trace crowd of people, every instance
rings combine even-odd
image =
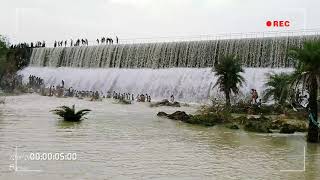
[[[32,75],[30,75],[29,78],[29,83],[28,83],[31,88],[38,89],[42,88],[44,84],[44,80],[42,78]]]
[[[88,46],[89,44],[89,42],[87,38],[81,39],[79,38],[74,41],[73,39],[67,40],[58,41],[54,41],[54,47],[63,47],[84,46]],[[44,41],[35,41],[37,42],[25,43],[27,42],[22,43],[14,44],[10,46],[11,49],[22,48],[35,48],[46,47],[46,42]],[[109,45],[114,44],[114,40],[117,45],[119,42],[119,38],[116,36],[115,40],[109,37],[105,37],[97,38],[96,41],[98,45],[102,45],[104,44]]]
[[[108,45],[109,44],[113,44],[114,42],[115,41],[111,38],[107,37],[102,37],[101,39],[97,38],[99,39],[96,39],[97,44],[104,44]],[[116,35],[116,39],[115,40],[117,45],[119,42],[119,40],[117,36]]]
[[[64,47],[71,46],[69,47],[78,46],[88,46],[89,44],[89,43],[88,39],[84,38],[86,39],[78,39],[74,41],[73,39],[68,40],[56,41],[54,43],[54,47]],[[108,37],[102,37],[101,39],[97,38],[96,41],[99,46],[99,44],[103,45],[104,44],[109,45],[114,44],[114,40],[112,38]],[[115,42],[117,44],[119,43],[119,39],[116,35]]]
[[[101,100],[105,98],[119,100],[131,101],[144,102],[151,102],[151,96],[148,94],[139,94],[136,96],[132,93],[124,93],[113,91],[114,92],[109,91],[106,93],[101,92],[97,91],[79,90],[77,90],[71,87],[67,88],[65,88],[65,83],[62,79],[61,84],[60,84],[56,86],[52,85],[48,86],[50,87],[45,87],[44,80],[41,78],[30,74],[29,79],[28,85],[31,89],[32,87],[33,92],[37,92],[45,96],[69,97],[75,97],[80,99],[87,98],[91,99],[92,101],[97,100]],[[172,94],[171,99],[174,102],[174,98]]]
[[[86,39],[78,39],[74,41],[72,40],[74,39],[70,39],[69,43],[70,47],[75,46],[88,46],[89,44],[88,40]],[[55,41],[54,43],[54,47],[64,47],[62,46],[67,47],[68,45],[68,40],[63,40],[61,41]]]
[[[35,48],[46,47],[46,42],[44,41],[40,42],[42,41],[36,41],[38,42],[25,43],[27,42],[15,44],[10,46],[11,49],[22,48]]]
[[[132,93],[124,93],[113,91],[114,92],[108,91],[105,93],[97,91],[79,90],[73,89],[72,87],[68,88],[65,88],[65,84],[63,80],[62,80],[60,85],[56,86],[51,85],[50,87],[46,88],[44,85],[44,80],[41,78],[30,74],[29,79],[29,84],[28,82],[29,87],[39,92],[43,95],[49,96],[66,97],[76,97],[81,99],[85,98],[89,98],[92,100],[100,100],[104,98],[110,98],[118,100],[134,101],[141,102],[151,102],[151,96],[148,94],[139,94],[136,96]],[[262,100],[261,102],[261,97],[258,101],[259,96],[257,90],[255,89],[251,89],[251,104],[261,106]],[[176,101],[173,95],[171,95],[170,100],[172,102]],[[299,95],[296,96],[300,97]]]
[[[105,99],[105,98],[131,102],[135,101],[138,102],[151,102],[151,96],[148,94],[137,94],[135,97],[135,94],[126,92],[126,93],[119,92],[113,91],[114,92],[108,91],[106,93],[99,91],[78,90],[71,87],[65,89],[65,83],[62,79],[61,84],[56,86],[52,85],[46,87],[43,79],[34,75],[30,75],[29,78],[28,87],[32,89],[32,92],[36,92],[42,95],[46,96],[67,97],[75,97],[81,99],[87,98],[93,101]],[[305,107],[308,102],[308,96],[304,93],[297,91],[296,93],[291,95],[291,104],[295,109]],[[259,95],[256,89],[251,89],[251,95],[250,104],[261,107],[262,103],[262,98],[259,99]],[[173,94],[170,97],[170,102],[175,102],[175,98]],[[21,78],[21,85],[22,83],[22,76]]]

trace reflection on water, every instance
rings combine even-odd
[[[60,119],[57,123],[57,127],[61,129],[76,129],[80,127],[81,127],[81,121],[79,122],[69,122],[61,120]]]
[[[303,134],[286,135],[272,134],[258,134],[226,129],[222,127],[214,127],[210,128],[191,125],[156,117],[155,114],[159,111],[173,112],[178,109],[166,107],[150,108],[145,104],[123,105],[115,104],[111,101],[93,102],[83,100],[36,96],[38,95],[26,95],[7,98],[6,104],[0,106],[0,179],[14,179],[18,178],[29,179],[147,179],[297,179],[317,179],[320,175],[319,169],[320,165],[320,149],[318,144],[306,144]],[[30,169],[39,169],[43,172],[15,172],[9,171],[9,165],[13,162],[10,158],[15,146],[19,146],[19,153],[24,154],[37,153],[77,153],[77,161],[46,160],[32,161],[23,159],[18,162],[20,166]],[[58,106],[75,104],[79,109],[88,108],[92,110],[84,121],[80,123],[69,123],[58,120],[56,116],[49,112]],[[304,165],[303,160],[303,151],[306,146],[306,172],[282,172],[279,170],[302,170]],[[179,109],[191,113],[195,111],[195,107],[183,107]]]

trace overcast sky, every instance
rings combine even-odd
[[[193,36],[224,33],[245,32],[250,32],[275,30],[312,29],[320,29],[320,0],[1,0],[0,15],[0,34],[6,35],[12,42],[44,40],[48,41],[69,39],[72,38],[85,37],[92,41],[101,36],[109,36],[114,37],[116,34],[121,39],[149,38],[185,36]],[[266,20],[290,20],[291,24],[290,28],[270,28],[266,27]]]

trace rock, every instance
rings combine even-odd
[[[295,132],[307,132],[308,128],[308,126],[306,122],[297,120],[292,120],[290,121],[289,121],[283,124],[280,128],[280,133],[289,134],[291,134]]]
[[[234,121],[240,124],[245,124],[248,119],[246,116],[238,116],[240,117],[233,118],[233,122]]]
[[[255,132],[260,133],[272,133],[271,129],[270,131],[271,124],[271,120],[263,116],[259,117],[261,118],[254,118],[252,117],[247,120],[244,125],[244,129],[247,131]]]
[[[169,103],[169,106],[176,107],[181,107],[181,106],[179,102],[172,102],[174,103]]]
[[[180,107],[180,103],[178,102],[172,102],[172,103],[168,101],[170,100],[165,99],[160,102],[158,102],[151,104],[151,107],[166,106],[176,107]]]
[[[259,122],[251,122],[253,121],[246,123],[245,126],[245,130],[248,131],[262,133],[269,133],[273,132],[269,129],[269,127],[264,124],[262,124]]]
[[[184,111],[177,111],[171,114],[168,114],[164,112],[159,112],[158,111],[157,116],[162,117],[166,117],[173,120],[180,120],[185,122],[190,119],[191,115],[186,114]]]
[[[284,120],[285,119],[279,118],[273,121],[272,122],[271,129],[280,129],[286,121]]]
[[[307,132],[308,130],[308,124],[306,122],[302,122],[300,123],[294,124],[294,126],[296,130],[296,132]]]
[[[187,103],[183,103],[179,105],[186,107],[190,107],[191,106]]]
[[[226,127],[230,129],[234,129],[235,130],[240,129],[238,125],[231,123],[233,124],[228,124],[224,127]]]
[[[217,124],[216,119],[216,117],[214,117],[206,115],[196,115],[192,116],[189,120],[185,121],[190,124],[195,124],[207,126],[213,126]]]
[[[293,134],[295,132],[295,128],[292,128],[294,127],[289,124],[284,124],[280,130],[280,133],[287,134]]]
[[[162,104],[165,105],[170,103],[168,99],[163,99],[162,101],[158,102],[158,104]]]
[[[293,119],[296,117],[288,117],[283,115],[279,115],[272,123],[272,129],[279,129],[280,131],[280,133],[294,133],[291,131],[298,132],[306,132],[308,129],[308,125],[307,121],[298,119]]]
[[[191,116],[186,122],[192,124],[197,124],[207,126],[213,126],[217,124],[229,123],[230,118],[229,115],[222,113],[207,113],[205,114],[199,114]]]
[[[169,115],[167,113],[163,112],[158,112],[157,116],[163,117],[167,117]]]
[[[190,115],[187,114],[183,111],[177,111],[171,114],[168,114],[164,112],[160,112],[156,115],[162,117],[166,117],[170,119],[183,121],[183,122],[191,124],[196,124],[206,126],[213,126],[217,124],[229,123],[230,121],[230,116],[223,113],[210,113],[206,114]],[[234,125],[233,128],[236,128]]]
[[[187,114],[183,111],[177,111],[173,113],[166,116],[170,119],[177,120],[185,121],[189,120],[191,116]]]

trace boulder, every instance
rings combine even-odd
[[[280,130],[280,133],[287,134],[292,134],[296,131],[294,127],[289,124],[286,124],[282,125],[282,126]]]
[[[178,102],[169,102],[169,100],[165,99],[163,100],[162,101],[151,104],[151,107],[166,106],[177,107],[181,107],[180,103]]]
[[[300,118],[298,119],[293,119],[296,117],[289,117],[282,115],[281,115],[278,117],[272,123],[272,129],[279,129],[280,131],[280,133],[290,133],[290,134],[294,132],[306,132],[308,128],[308,122],[304,120],[300,120]]]
[[[290,124],[293,125],[297,133],[298,132],[307,132],[308,130],[308,123],[303,121],[301,121],[299,122]]]
[[[277,118],[277,119],[272,121],[271,129],[281,129],[281,128],[286,121],[287,120],[285,120],[281,118]]]
[[[177,120],[185,121],[189,120],[191,116],[187,114],[183,111],[177,111],[173,113],[166,116],[170,119]]]
[[[172,102],[174,103],[169,103],[169,106],[176,107],[181,107],[181,106],[179,102]]]
[[[181,104],[180,102],[180,105],[185,107],[189,107],[191,106],[187,103],[183,103]]]
[[[157,116],[163,117],[167,117],[169,115],[167,113],[163,112],[158,112]]]
[[[162,101],[155,103],[161,105],[165,105],[170,103],[168,99],[163,99]]]
[[[234,121],[240,124],[245,124],[248,119],[246,116],[238,116],[240,117],[233,118],[233,122]]]
[[[240,129],[238,125],[233,123],[232,124],[228,124],[224,127],[226,127],[230,129],[234,129],[235,130]]]
[[[229,116],[222,113],[210,113],[206,114],[190,115],[187,114],[183,111],[177,111],[171,114],[168,114],[164,112],[160,112],[156,115],[162,117],[166,117],[173,120],[178,120],[182,121],[186,123],[192,124],[196,124],[206,126],[213,126],[217,124],[229,123],[230,122],[230,118]],[[235,128],[235,127],[236,126],[232,127]]]
[[[247,120],[244,125],[244,129],[247,131],[261,133],[272,133],[271,129],[270,131],[271,125],[271,120],[263,116],[256,118],[252,117]]]
[[[213,126],[217,124],[229,123],[230,121],[230,116],[228,114],[222,113],[207,113],[203,114],[199,114],[191,116],[186,122],[192,124],[197,124],[207,126]]]
[[[308,128],[308,126],[306,122],[297,120],[292,120],[290,121],[289,121],[283,124],[280,128],[280,133],[289,134],[291,134],[295,132],[307,132]]]

